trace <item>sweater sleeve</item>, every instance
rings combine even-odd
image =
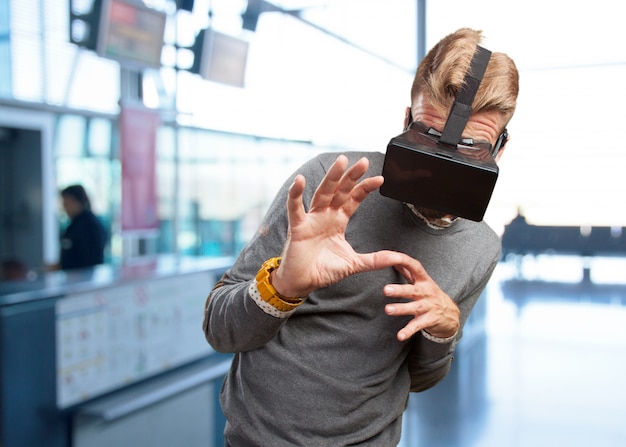
[[[255,282],[255,277],[264,262],[270,258],[280,256],[285,243],[288,229],[288,220],[286,206],[288,190],[295,177],[295,172],[282,186],[270,206],[257,233],[239,255],[233,266],[214,287],[206,301],[202,326],[207,341],[217,352],[243,352],[260,347],[272,340],[289,317],[290,313],[274,316],[267,313],[251,298],[249,289]],[[297,171],[305,176],[308,186],[302,198],[307,206],[316,186],[324,175],[321,163],[314,158]]]
[[[255,279],[249,280],[231,277],[229,272],[224,275],[207,298],[204,314],[203,329],[208,342],[217,352],[243,352],[263,346],[275,336],[286,319],[273,316],[263,311],[250,296],[248,290],[250,285]]]

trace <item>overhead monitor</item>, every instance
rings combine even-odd
[[[104,0],[101,13],[97,51],[99,56],[119,61],[122,66],[137,67],[151,67],[156,68],[160,67],[166,18],[166,14],[148,7],[137,1],[129,0]]]
[[[194,64],[191,71],[198,74],[203,78],[210,81],[226,84],[238,87],[243,87],[245,82],[245,76],[249,46],[249,41],[216,31],[212,29],[206,29],[199,33],[194,51]]]

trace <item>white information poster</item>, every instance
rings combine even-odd
[[[215,280],[207,271],[168,278],[133,283],[69,296],[58,301],[56,305],[57,404],[59,408],[64,408],[155,374],[207,355],[213,352],[203,336],[201,327],[204,303]]]

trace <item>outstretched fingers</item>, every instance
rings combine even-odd
[[[368,195],[382,184],[383,180],[382,176],[377,176],[360,180],[367,171],[369,164],[369,160],[365,156],[348,168],[348,158],[342,154],[337,157],[318,186],[312,198],[309,213],[335,219],[340,218],[339,222],[344,222],[346,218],[350,218],[360,204]],[[287,207],[290,229],[300,228],[308,219],[303,202],[303,197],[306,181],[303,175],[297,175],[289,189]]]
[[[305,209],[304,208],[302,198],[306,182],[305,178],[301,175],[297,175],[289,189],[287,204],[288,218],[291,226],[295,226],[304,221],[306,217]]]
[[[352,189],[349,200],[344,200],[343,209],[347,216],[352,216],[356,210],[367,196],[381,186],[384,180],[382,176],[376,176],[365,179],[359,183],[356,187]]]
[[[348,159],[342,155],[337,158],[320,184],[315,194],[311,203],[311,209],[320,209],[325,208],[342,209],[346,210],[346,214],[351,215],[359,204],[370,192],[378,187],[382,184],[382,177],[372,180],[366,179],[359,183],[362,176],[366,173],[369,166],[369,160],[364,157],[359,160],[351,166],[347,167]],[[352,203],[356,200],[357,203]]]
[[[317,188],[311,202],[311,210],[318,208],[325,208],[330,206],[334,198],[339,185],[344,175],[348,162],[346,155],[340,155],[331,166]]]
[[[345,171],[337,185],[332,201],[330,205],[333,208],[340,208],[349,200],[352,193],[359,180],[367,170],[369,164],[369,160],[363,157],[349,168]]]

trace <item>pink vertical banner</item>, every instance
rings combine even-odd
[[[121,226],[123,232],[133,231],[153,231],[158,229],[156,178],[156,146],[157,132],[160,122],[159,112],[137,106],[122,105],[120,115],[121,159],[122,189],[121,208]]]

